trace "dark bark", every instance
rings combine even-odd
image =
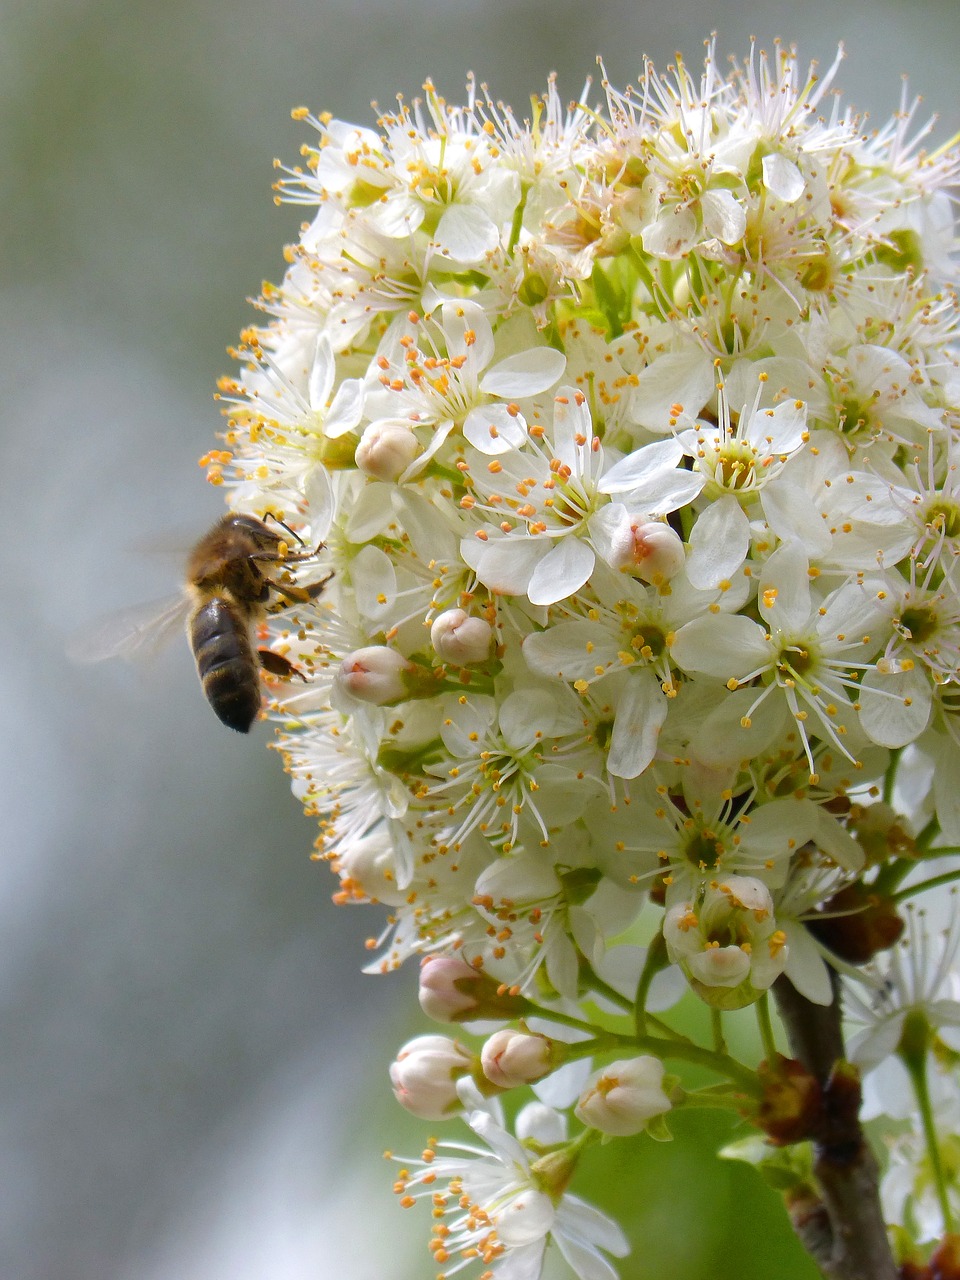
[[[899,1270],[893,1258],[879,1200],[878,1164],[865,1138],[858,1116],[860,1093],[857,1078],[845,1064],[845,1052],[842,1035],[839,984],[834,977],[834,1002],[829,1006],[815,1005],[803,996],[782,976],[773,989],[793,1054],[817,1080],[824,1094],[814,1147],[814,1169],[821,1200],[796,1206],[791,1218],[802,1243],[829,1280],[899,1280]]]

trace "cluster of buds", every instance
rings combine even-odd
[[[710,1005],[718,1047],[724,1011],[756,1005],[769,1063],[777,1060],[767,992],[787,982],[810,1006],[832,1008],[840,977],[857,991],[875,1066],[902,1051],[888,1014],[903,901],[955,873],[944,852],[960,841],[960,400],[951,187],[960,172],[956,149],[922,150],[909,103],[876,132],[826,94],[838,65],[820,80],[781,47],[721,76],[710,45],[702,78],[645,64],[639,92],[603,88],[565,109],[552,80],[526,122],[470,84],[467,105],[451,107],[433,89],[367,127],[296,111],[315,134],[276,189],[308,212],[282,284],[263,294],[264,325],[244,332],[241,372],[220,385],[228,426],[211,475],[235,509],[283,517],[318,554],[290,567],[295,581],[330,581],[276,611],[264,637],[305,679],[272,688],[269,708],[296,795],[319,821],[318,853],[340,877],[340,902],[382,902],[390,914],[370,969],[422,959],[421,1004],[431,1018],[478,1030],[481,1048],[437,1034],[409,1042],[391,1069],[397,1098],[429,1121],[460,1113],[494,1152],[473,1174],[452,1154],[400,1180],[405,1199],[444,1169],[476,1211],[435,1236],[438,1265],[457,1247],[497,1271],[534,1276],[549,1238],[581,1275],[605,1274],[626,1245],[616,1227],[568,1190],[587,1141],[666,1135],[666,1112],[688,1101],[664,1058],[714,1066],[713,1103],[756,1115],[763,1090],[753,1066],[664,1030],[660,1015],[687,992]],[[955,930],[924,996],[930,1057],[955,1014]],[[496,1095],[522,1086],[539,1098],[508,1133]]]

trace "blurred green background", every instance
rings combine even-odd
[[[384,1072],[396,1045],[414,1030],[413,974],[364,979],[364,937],[380,928],[377,913],[333,910],[330,877],[307,860],[312,836],[260,731],[248,741],[225,733],[205,707],[184,645],[146,675],[121,667],[71,668],[62,657],[64,637],[84,619],[176,588],[177,565],[142,548],[180,536],[186,546],[220,511],[194,460],[215,441],[214,382],[263,278],[280,278],[282,244],[296,233],[297,212],[271,203],[272,157],[294,158],[304,133],[288,116],[298,103],[371,123],[370,100],[414,95],[428,73],[456,101],[469,68],[519,110],[555,69],[565,98],[576,96],[600,53],[615,84],[635,78],[644,51],[663,66],[678,48],[693,65],[713,27],[722,51],[744,55],[751,32],[766,46],[777,33],[828,65],[841,38],[850,53],[839,83],[880,124],[897,105],[902,72],[942,116],[940,139],[960,127],[956,88],[960,9],[954,0],[865,0],[855,8],[821,0],[673,0],[669,5],[615,0],[407,0],[5,0],[0,7],[0,391],[4,679],[0,741],[4,855],[0,887],[0,1276],[5,1280],[409,1280],[430,1276],[427,1216],[396,1210],[381,1147],[417,1153],[425,1135],[390,1099]],[[684,1122],[673,1145],[617,1144],[591,1156],[603,1202],[628,1225],[638,1245],[621,1269],[622,1280],[809,1280],[814,1275],[751,1170],[704,1155]],[[713,1120],[709,1143],[728,1136],[727,1120]]]

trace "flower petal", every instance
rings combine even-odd
[[[593,570],[596,560],[594,551],[586,542],[573,536],[568,536],[561,539],[537,564],[529,580],[527,595],[532,604],[549,605],[567,598],[585,584]]]
[[[564,372],[566,365],[566,356],[552,347],[541,346],[510,356],[499,362],[487,371],[480,383],[480,389],[486,394],[507,398],[520,398],[537,394],[554,386]]]

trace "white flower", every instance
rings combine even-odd
[[[671,656],[682,669],[722,677],[730,690],[749,684],[759,688],[749,708],[736,719],[744,728],[767,697],[781,695],[795,720],[811,770],[815,771],[810,743],[813,733],[830,742],[850,758],[851,754],[843,739],[857,726],[856,712],[847,689],[857,690],[855,670],[865,668],[882,643],[886,630],[878,594],[859,582],[846,583],[821,600],[812,590],[807,557],[799,543],[781,545],[766,563],[760,576],[757,606],[766,627],[738,614],[695,619],[678,630],[671,646]]]
[[[679,903],[667,911],[662,929],[671,960],[680,964],[698,995],[716,1008],[740,1008],[757,999],[783,971],[788,957],[785,935],[777,928],[770,891],[758,879],[744,876],[730,876],[708,884],[696,900]]]
[[[635,1058],[613,1062],[593,1074],[581,1094],[576,1107],[576,1115],[588,1126],[614,1136],[629,1136],[643,1131],[651,1119],[670,1110],[672,1103],[663,1088],[664,1067],[660,1061],[646,1054]]]
[[[954,1038],[960,1025],[960,967],[957,962],[960,949],[960,915],[956,909],[957,895],[954,891],[950,896],[951,909],[948,922],[940,935],[933,935],[928,928],[924,911],[906,907],[907,929],[901,941],[887,951],[879,953],[863,973],[862,980],[848,978],[845,982],[845,1014],[854,1025],[861,1028],[848,1045],[851,1060],[870,1070],[898,1050],[907,1017],[922,1017],[930,1035],[944,1028],[952,1029]]]
[[[406,1206],[425,1196],[434,1205],[433,1261],[446,1275],[475,1259],[489,1268],[483,1273],[499,1280],[536,1280],[540,1275],[547,1243],[554,1245],[580,1280],[616,1280],[616,1272],[603,1253],[622,1258],[630,1248],[622,1232],[609,1218],[565,1189],[574,1165],[564,1151],[565,1127],[561,1115],[540,1103],[531,1104],[516,1117],[516,1137],[505,1128],[501,1111],[493,1099],[483,1103],[477,1094],[464,1092],[464,1102],[475,1104],[464,1118],[488,1149],[464,1144],[440,1144],[427,1161],[410,1161],[396,1188]],[[538,1159],[527,1143],[549,1151]]]
[[[474,566],[479,580],[499,593],[526,594],[532,604],[549,605],[565,599],[585,585],[599,559],[616,568],[624,567],[623,540],[634,536],[633,525],[670,512],[690,499],[702,487],[703,479],[677,469],[683,450],[672,440],[654,442],[608,467],[599,438],[593,432],[589,408],[583,393],[564,386],[556,396],[552,430],[548,441],[545,430],[531,431],[530,451],[501,457],[484,472],[475,468],[471,472],[487,509],[505,517],[496,529],[484,527],[462,546],[463,557]]]

